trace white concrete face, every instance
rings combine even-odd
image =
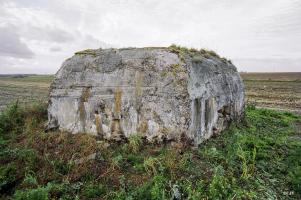
[[[132,134],[143,134],[150,140],[159,139],[177,139],[183,134],[198,144],[225,129],[231,120],[237,120],[241,118],[244,110],[244,90],[242,81],[235,67],[230,63],[216,57],[204,58],[200,61],[195,61],[191,55],[179,55],[166,48],[134,48],[132,49],[118,49],[94,50],[88,53],[78,54],[65,61],[51,86],[49,109],[48,107],[49,119],[48,128],[57,128],[75,133],[85,132],[107,138],[122,136],[127,137]]]

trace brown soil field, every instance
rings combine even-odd
[[[3,76],[0,77],[0,111],[4,109],[7,105],[14,101],[18,100],[20,102],[24,104],[43,101],[47,101],[48,92],[49,90],[49,86],[53,78],[53,75],[33,75],[24,77]]]
[[[254,104],[259,107],[272,108],[282,110],[286,110],[301,113],[301,72],[295,73],[240,73],[244,81],[246,92],[246,102]]]
[[[246,91],[246,102],[249,103],[254,104],[259,107],[272,108],[274,109],[285,110],[301,113],[301,72],[296,73],[241,73],[241,75],[244,80]],[[0,110],[3,110],[11,101],[19,100],[20,102],[29,103],[40,101],[47,101],[49,86],[53,78],[53,75],[31,75],[24,77],[0,77]]]

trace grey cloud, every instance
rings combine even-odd
[[[49,50],[52,52],[58,52],[62,50],[62,48],[60,47],[51,47]]]
[[[36,7],[31,7],[29,3],[22,4],[20,1],[16,2],[11,1],[4,1],[2,6],[0,3],[0,24],[9,24],[14,25],[20,35],[27,40],[38,41],[54,42],[59,43],[65,43],[75,40],[71,31],[66,26],[56,23],[62,21],[63,19],[57,18],[55,14],[45,11],[45,7],[43,8],[38,6]],[[43,6],[41,5],[48,6],[45,4],[39,4],[40,0],[39,2],[32,3],[32,5],[36,3],[38,5]]]
[[[47,41],[61,43],[65,43],[73,40],[74,39],[72,34],[64,30],[54,27],[50,27],[48,26],[44,27],[40,27],[32,26],[29,24],[24,31],[26,36],[29,40],[34,40]]]
[[[34,67],[32,65],[32,60],[30,59],[23,59],[12,57],[10,57],[0,56],[0,74],[9,74],[16,73],[14,74],[23,73],[31,73],[35,71]]]
[[[301,17],[301,2],[295,2],[291,4],[285,5],[279,9],[278,13],[272,14],[274,15],[269,15],[261,19],[261,22],[258,22],[257,27],[258,28],[257,33],[266,37],[276,37],[283,38],[283,36],[290,37],[294,39],[301,39],[301,25],[300,21]]]
[[[113,45],[103,42],[97,39],[91,35],[87,34],[86,35],[82,35],[83,39],[82,43],[86,46],[90,46],[94,48],[109,48],[113,47]]]
[[[289,72],[300,71],[300,68],[301,58],[290,59],[286,58],[264,59],[255,59],[250,58],[246,59],[233,59],[234,64],[237,66],[239,71],[256,72]]]
[[[209,0],[191,0],[187,1],[173,0],[146,0],[142,2],[135,0],[126,0],[100,1],[88,0],[84,2],[79,0],[56,0],[52,1],[34,0],[1,0],[8,3],[3,4],[2,9],[0,0],[0,25],[4,23],[12,23],[18,29],[17,34],[22,36],[22,41],[29,45],[34,51],[36,55],[33,61],[38,62],[42,65],[49,64],[49,71],[57,69],[60,62],[77,51],[89,48],[107,48],[112,46],[117,47],[140,46],[165,46],[174,43],[190,47],[212,49],[224,56],[234,60],[240,70],[249,71],[300,71],[300,67],[294,58],[300,59],[301,25],[301,0],[295,0],[257,0],[249,1],[231,0],[227,1]],[[37,72],[42,71],[38,67]],[[30,60],[22,60],[26,62]]]
[[[21,41],[20,36],[17,32],[17,30],[14,26],[6,25],[8,26],[0,27],[0,56],[5,56],[17,58],[24,58],[29,59],[27,58],[32,58],[34,55],[33,51],[23,42]]]

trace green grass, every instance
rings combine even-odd
[[[247,107],[245,120],[238,125],[233,124],[228,131],[201,144],[198,148],[182,147],[176,148],[168,144],[148,144],[139,137],[131,137],[128,143],[120,144],[102,142],[97,144],[94,137],[81,134],[76,135],[52,132],[45,134],[43,128],[46,118],[45,107],[37,105],[29,108],[22,108],[17,104],[13,104],[4,112],[0,116],[0,199],[172,199],[301,199],[301,136],[296,134],[295,125],[300,123],[301,118],[291,113],[268,110],[251,107]],[[76,164],[74,160],[88,155],[93,152],[100,152],[95,160],[91,160],[84,163]]]
[[[17,78],[13,77],[1,77],[0,80],[12,81],[25,82],[34,82],[49,83],[54,79],[54,75],[28,75],[30,76],[21,77],[23,78],[15,77]]]

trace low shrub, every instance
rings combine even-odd
[[[25,115],[24,111],[20,106],[18,102],[19,101],[17,101],[12,104],[8,106],[8,107],[5,111],[0,114],[0,136],[8,136],[11,134],[13,134],[22,133],[25,120]]]
[[[45,187],[39,187],[35,189],[23,190],[19,190],[15,192],[14,197],[15,200],[48,200],[49,198],[49,192],[51,188],[51,184],[49,184]]]
[[[14,135],[18,134],[22,134],[23,132],[26,128],[25,126],[32,129],[37,126],[47,118],[47,108],[45,104],[43,103],[37,103],[26,107],[19,105],[21,104],[17,101],[7,107],[5,111],[3,111],[0,115],[0,136],[11,137]]]
[[[1,166],[0,169],[0,193],[5,192],[7,192],[16,186],[14,185],[17,184],[17,168],[14,163],[12,163],[5,166]]]
[[[225,175],[225,172],[222,166],[218,165],[220,166],[215,167],[213,176],[209,185],[209,191],[210,197],[212,197],[214,199],[223,199],[226,197],[230,197],[231,187]]]
[[[99,198],[105,194],[106,194],[106,189],[104,185],[97,183],[91,183],[93,184],[89,184],[86,186],[85,187],[82,193],[85,198]]]
[[[143,143],[141,136],[138,134],[132,134],[134,135],[130,135],[128,139],[129,143],[128,142],[128,147],[130,151],[130,152],[134,153],[138,153]]]

